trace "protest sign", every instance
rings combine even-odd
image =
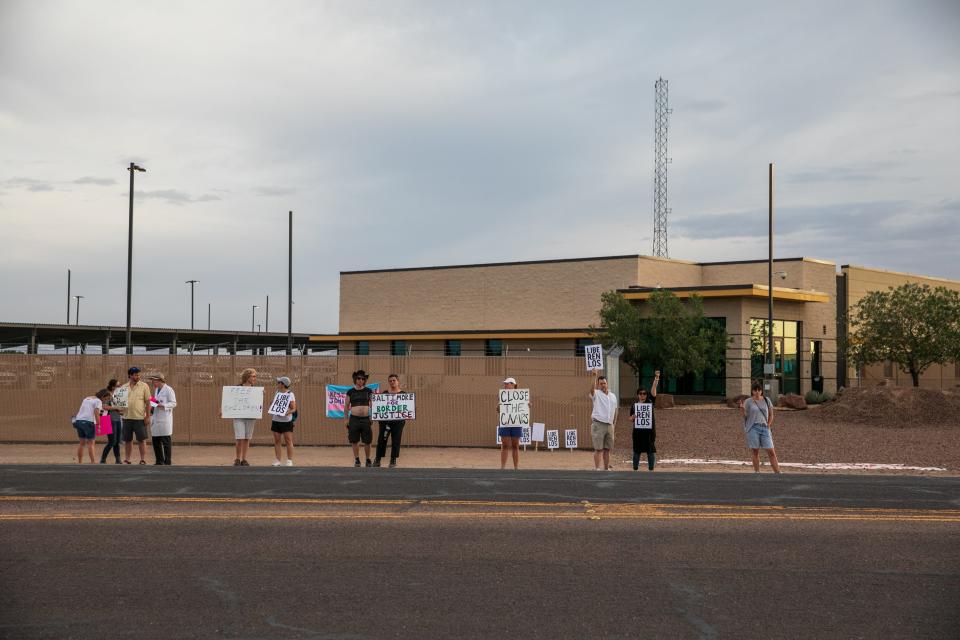
[[[498,446],[502,445],[502,439],[499,432],[499,427],[497,428],[496,443]]]
[[[568,429],[564,431],[565,435],[565,448],[571,449],[576,449],[578,446],[578,433],[576,429]]]
[[[559,430],[550,430],[546,432],[547,440],[547,448],[551,450],[560,448]]]
[[[530,411],[529,407],[530,395],[529,389],[501,389],[499,392],[499,404],[500,426],[522,426],[530,424]]]
[[[347,391],[355,386],[352,385],[326,385],[326,417],[331,418],[345,418],[345,407],[347,399]],[[379,383],[365,385],[375,393],[379,390]]]
[[[653,405],[649,403],[635,403],[634,408],[634,427],[637,429],[653,429]]]
[[[268,414],[278,416],[285,416],[286,414],[293,396],[292,392],[277,392],[272,402],[268,411]]]
[[[113,396],[112,405],[120,409],[125,409],[128,407],[129,387],[128,385],[124,385],[115,389]]]
[[[544,442],[545,423],[533,423],[532,428],[532,441],[537,442]]]
[[[522,429],[519,445],[526,446],[532,444],[531,435],[531,428],[528,426],[523,426]]]
[[[415,420],[415,393],[405,393],[393,394],[387,393],[373,394],[371,402],[371,420],[377,421],[410,420]]]
[[[229,419],[262,419],[263,409],[264,387],[246,386],[224,386],[222,390],[221,407],[221,417]]]
[[[589,345],[585,347],[586,367],[588,371],[603,370],[603,356],[602,345]]]

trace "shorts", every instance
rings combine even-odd
[[[770,429],[764,424],[757,423],[751,426],[746,432],[747,446],[752,449],[773,449],[774,446]]]
[[[144,442],[147,438],[147,429],[144,420],[135,420],[123,419],[122,424],[122,438],[123,442],[132,442],[135,433],[138,442]]]
[[[354,416],[350,416],[348,424],[348,442],[354,444],[362,441],[365,444],[371,444],[372,440],[372,423],[369,417]]]
[[[522,437],[522,427],[518,427],[500,426],[498,429],[498,434],[501,438],[505,437],[518,438],[518,439]]]
[[[605,449],[613,450],[614,446],[614,425],[593,420],[591,426],[591,432],[594,449],[599,451]]]
[[[78,434],[80,440],[95,440],[96,436],[95,431],[95,425],[93,421],[79,420],[75,420],[73,425]]]
[[[279,422],[273,419],[271,426],[271,431],[277,433],[292,433],[294,429],[294,425],[293,421],[285,422]],[[251,430],[252,433],[252,427]]]
[[[235,439],[239,440],[244,439],[248,440],[251,439],[254,431],[255,419],[234,419],[233,424],[235,435]]]

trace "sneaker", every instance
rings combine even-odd
[[[272,466],[276,467],[281,466],[281,462],[279,459],[275,459],[275,460],[272,464]]]
[[[236,458],[233,464],[235,466],[240,466],[241,464],[241,460]]]
[[[244,460],[240,461],[240,466],[250,466],[249,462],[247,460]]]
[[[361,464],[359,458],[355,458],[355,460],[354,467],[357,468],[361,467]]]
[[[392,459],[389,464],[389,468],[395,468],[397,465],[397,463],[395,459]]]
[[[290,467],[294,466],[294,465],[293,461],[288,459],[285,464],[285,466]]]
[[[366,460],[365,466],[368,467],[372,467],[372,463],[370,459],[368,457]]]

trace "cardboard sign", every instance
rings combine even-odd
[[[559,430],[550,430],[546,432],[547,440],[547,448],[551,450],[560,448]]]
[[[347,400],[347,391],[355,387],[352,385],[347,386],[341,385],[326,385],[326,417],[331,418],[345,418],[345,407]],[[365,385],[375,393],[377,393],[379,386],[379,382]]]
[[[519,443],[520,445],[525,446],[532,444],[531,433],[531,427],[527,426],[522,427],[521,437]]]
[[[589,345],[585,347],[586,367],[588,371],[603,370],[603,356],[602,345]]]
[[[221,411],[222,417],[228,419],[262,419],[263,409],[264,387],[246,386],[225,386],[222,388]]]
[[[537,442],[544,442],[545,423],[533,423],[532,428],[532,441]]]
[[[128,406],[129,390],[129,386],[124,385],[115,389],[113,393],[113,398],[112,405],[120,409],[126,409]]]
[[[293,396],[292,392],[277,392],[269,409],[267,414],[278,416],[285,416],[286,414]]]
[[[501,389],[499,392],[499,403],[500,425],[514,427],[530,425],[530,410],[529,405],[530,397],[530,393],[529,389]]]
[[[576,449],[578,446],[578,433],[576,429],[568,429],[564,431],[565,437],[565,448],[572,449]]]
[[[634,427],[637,429],[653,429],[653,405],[649,403],[635,403],[634,408]]]
[[[387,393],[373,394],[371,402],[371,420],[377,421],[410,420],[415,420],[415,393],[405,393],[393,394]]]

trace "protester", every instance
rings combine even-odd
[[[381,460],[386,454],[387,439],[391,437],[391,456],[389,464],[390,469],[396,467],[400,449],[403,429],[405,424],[405,420],[393,420],[389,421],[379,421],[379,428],[376,457],[372,466],[381,467]],[[388,388],[386,393],[393,394],[403,393],[399,381],[398,374],[390,374],[388,378]]]
[[[103,409],[103,401],[109,399],[111,393],[103,388],[94,395],[86,397],[82,402],[81,406],[73,420],[73,425],[79,436],[79,442],[77,452],[78,463],[82,464],[84,448],[88,452],[90,464],[95,463],[95,457],[94,450],[96,434],[96,426],[99,422]]]
[[[156,405],[153,409],[153,417],[151,431],[151,438],[156,460],[155,465],[171,465],[173,422],[173,409],[177,406],[176,396],[172,387],[166,384],[164,374],[157,372],[148,376],[154,387],[154,393],[150,403]]]
[[[282,376],[276,378],[277,386],[276,394],[289,394],[289,400],[284,415],[273,415],[271,429],[274,437],[275,459],[273,466],[281,466],[281,439],[285,445],[286,451],[286,466],[294,466],[293,459],[294,446],[293,435],[294,423],[292,414],[297,411],[295,395],[290,389],[291,381],[289,377]]]
[[[247,455],[249,450],[250,442],[253,436],[256,419],[252,418],[233,418],[233,424],[236,446],[234,466],[249,466]],[[240,386],[255,386],[257,379],[257,373],[255,369],[251,368],[247,368],[242,371],[241,376]]]
[[[763,386],[761,382],[754,382],[751,389],[751,397],[739,403],[739,408],[744,419],[743,426],[745,433],[748,447],[752,452],[752,462],[755,473],[759,473],[760,469],[759,449],[765,449],[771,466],[775,473],[780,473],[779,465],[773,442],[771,430],[773,422],[773,405],[770,399],[763,395]]]
[[[593,402],[591,432],[594,450],[594,456],[595,470],[600,470],[601,456],[605,470],[611,470],[610,453],[614,445],[614,428],[618,407],[618,398],[608,390],[608,382],[605,376],[599,375],[599,371],[594,370],[593,375],[594,379],[591,383],[590,396]]]
[[[633,469],[638,471],[640,456],[644,451],[647,455],[648,470],[653,471],[655,466],[656,454],[655,442],[656,438],[656,430],[654,401],[656,397],[660,374],[659,369],[655,373],[649,396],[647,390],[638,387],[636,402],[640,404],[650,404],[651,418],[650,428],[639,428],[634,424],[632,429],[633,451]],[[635,416],[636,405],[632,405],[630,411],[631,418]]]
[[[498,426],[498,434],[501,440],[501,470],[505,469],[507,460],[508,454],[512,455],[513,468],[517,471],[519,464],[519,443],[522,436],[522,426],[506,426],[502,424]],[[512,377],[508,377],[503,380],[503,389],[517,389],[517,384],[516,379]],[[500,415],[499,406],[498,404],[498,421]]]
[[[147,431],[151,419],[149,411],[151,394],[149,386],[140,380],[140,369],[132,366],[128,371],[129,382],[122,386],[128,387],[127,400],[127,407],[123,410],[122,431],[122,437],[124,444],[124,463],[131,464],[132,443],[134,435],[136,435],[140,458],[139,464],[145,464]]]
[[[346,395],[345,412],[349,414],[349,419],[347,425],[348,441],[351,445],[355,459],[353,467],[360,467],[359,444],[362,440],[366,458],[366,467],[371,467],[372,463],[370,458],[372,437],[372,426],[370,416],[370,407],[373,390],[365,386],[368,377],[365,371],[361,369],[352,374],[354,387],[348,390]]]
[[[120,446],[122,435],[122,418],[121,416],[122,408],[118,407],[113,404],[114,400],[113,395],[118,385],[117,379],[110,379],[106,388],[110,393],[110,397],[104,401],[103,411],[108,412],[111,422],[112,433],[108,435],[107,442],[102,452],[100,463],[105,464],[108,456],[112,450],[115,457],[115,464],[121,464],[120,450]]]

